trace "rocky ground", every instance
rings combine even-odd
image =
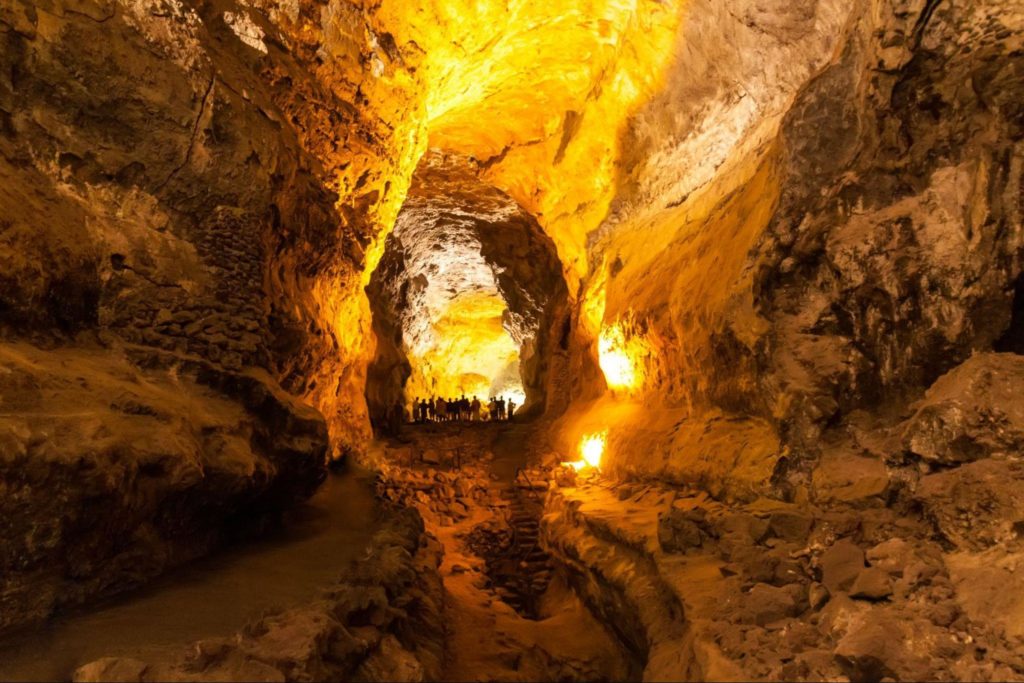
[[[406,444],[390,443],[377,454],[384,457],[379,489],[383,497],[416,506],[446,551],[440,568],[446,592],[447,656],[441,680],[571,681],[620,680],[637,675],[637,665],[568,588],[540,543],[538,528],[546,482],[542,471],[530,467],[534,446],[529,442],[534,430],[527,426],[500,424],[442,424],[408,428],[403,435]]]
[[[408,426],[399,439],[377,443],[370,453],[378,469],[377,494],[401,509],[370,554],[318,602],[253,623],[232,639],[201,642],[175,660],[161,663],[103,659],[78,671],[77,680],[217,679],[242,675],[269,680],[302,680],[344,675],[360,680],[1004,680],[1024,680],[1022,609],[1019,473],[1024,417],[1012,398],[1024,375],[1024,358],[1013,354],[978,354],[937,381],[922,399],[891,420],[857,413],[826,434],[809,498],[789,500],[763,497],[740,502],[719,500],[700,488],[565,467],[546,436],[546,423]]]
[[[646,656],[645,679],[678,678],[728,680],[1018,680],[1024,677],[1021,631],[1021,477],[1022,417],[1015,393],[1024,372],[1024,357],[1012,354],[980,353],[940,378],[919,401],[888,418],[857,411],[824,435],[808,495],[784,500],[761,497],[739,502],[711,496],[699,486],[670,486],[651,480],[626,483],[595,475],[567,486],[554,483],[545,503],[543,541],[556,564],[568,567],[572,583],[589,606],[617,627],[620,638]]]

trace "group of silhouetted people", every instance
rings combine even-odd
[[[481,421],[485,419],[495,421],[511,419],[517,406],[510,398],[506,403],[505,397],[491,398],[488,403],[486,416],[483,412],[483,405],[475,395],[470,399],[463,395],[461,398],[444,398],[416,399],[413,403],[413,417],[415,422]]]

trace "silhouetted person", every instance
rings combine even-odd
[[[437,417],[438,421],[442,422],[446,420],[447,416],[447,403],[444,398],[438,398],[436,404],[436,409]]]
[[[503,396],[499,396],[497,403],[497,420],[504,420],[506,416],[505,403]]]
[[[431,421],[435,420],[436,416],[435,398],[431,397],[427,404],[427,409],[428,417]]]
[[[463,394],[459,401],[460,409],[460,415],[461,419],[465,420],[469,419],[469,411],[470,405],[469,401],[464,394]]]
[[[471,419],[474,421],[480,421],[481,403],[474,394],[470,407]]]
[[[507,420],[511,421],[514,412],[516,408],[515,402],[509,399],[508,403],[507,414]]]

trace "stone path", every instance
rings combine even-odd
[[[473,425],[461,430],[458,425],[407,431],[413,453],[458,441],[462,451],[461,467],[438,465],[391,468],[386,474],[385,495],[411,502],[421,509],[429,531],[437,536],[446,552],[441,569],[447,595],[445,617],[449,632],[443,679],[455,681],[598,680],[621,680],[633,673],[618,646],[555,573],[537,537],[543,492],[531,492],[520,472],[530,464],[530,425]],[[468,514],[457,520],[447,513],[465,503]],[[449,503],[445,495],[448,489],[466,493]],[[426,492],[423,488],[430,479],[436,483]]]

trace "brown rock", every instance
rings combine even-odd
[[[875,499],[878,503],[890,484],[887,469],[883,460],[841,451],[825,453],[814,471],[812,479],[817,500],[853,503]]]
[[[820,562],[822,573],[822,582],[828,589],[831,594],[843,591],[848,591],[857,577],[864,568],[864,554],[861,548],[848,539],[840,539],[821,555]]]
[[[1024,356],[1007,353],[980,353],[972,356],[963,363],[938,379],[929,389],[924,399],[917,404],[917,413],[903,424],[904,444],[907,450],[927,461],[942,464],[955,464],[973,461],[1000,453],[1014,453],[1024,450],[1024,403],[1020,399],[1020,388],[1024,383]]]
[[[773,534],[779,538],[796,543],[803,543],[807,538],[813,525],[813,520],[809,515],[793,512],[774,512],[769,518],[769,526]]]
[[[658,537],[660,545],[665,552],[684,552],[702,545],[702,539],[709,535],[705,522],[706,515],[702,509],[681,510],[672,508],[667,511],[658,514]]]
[[[895,680],[899,680],[892,660],[901,658],[900,645],[903,641],[903,635],[890,623],[865,623],[852,630],[839,641],[835,650],[836,659],[850,680],[855,682],[878,681],[887,677]]]
[[[797,614],[798,610],[797,592],[790,587],[777,587],[762,583],[757,583],[743,598],[740,620],[746,623],[750,623],[762,626]]]
[[[850,590],[850,597],[871,600],[881,600],[888,597],[892,594],[892,582],[888,573],[879,568],[870,567],[861,571],[856,577]]]
[[[876,567],[896,576],[902,576],[905,568],[915,557],[912,547],[903,538],[891,538],[867,550],[865,554],[867,561],[872,567]]]
[[[76,683],[100,683],[104,682],[131,683],[144,680],[144,676],[149,667],[146,663],[132,658],[106,657],[89,663],[78,668],[74,673],[72,679]]]
[[[820,609],[828,601],[830,596],[827,588],[822,584],[815,582],[810,585],[808,592],[808,598],[811,609]]]
[[[951,542],[964,549],[981,550],[999,543],[1012,542],[1016,537],[1013,524],[1019,519],[1024,506],[1024,462],[988,458],[923,477],[914,495],[940,532]]]

